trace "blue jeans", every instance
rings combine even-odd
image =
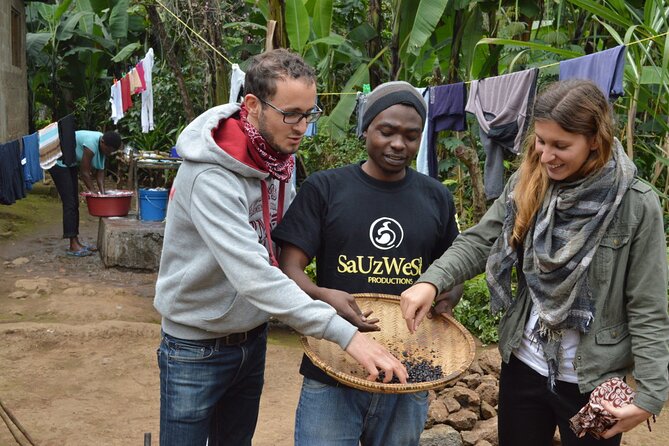
[[[260,398],[264,381],[267,334],[267,329],[239,345],[221,345],[213,340],[194,341],[176,338],[164,333],[157,353],[160,372],[161,403],[160,408],[160,446],[204,446],[208,442],[209,446],[250,446],[257,422]]]
[[[389,394],[371,393],[343,386],[332,386],[308,378],[304,378],[296,415],[295,432],[295,446],[382,446],[417,446],[427,417],[428,404],[427,391],[408,394]]]
[[[590,393],[581,394],[577,384],[556,380],[555,394],[547,388],[547,378],[536,372],[512,354],[509,363],[502,362],[499,389],[498,433],[500,446],[551,446],[556,426],[559,428],[562,446],[617,446],[621,444],[622,435],[620,434],[606,440],[599,440],[588,434],[581,438],[577,438],[569,426],[569,419],[574,415],[589,401]]]

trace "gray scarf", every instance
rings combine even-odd
[[[561,345],[563,329],[576,329],[583,333],[587,333],[594,314],[587,271],[595,253],[603,237],[636,173],[636,168],[624,151],[619,141],[615,138],[612,158],[601,170],[582,179],[569,183],[551,182],[544,198],[543,204],[537,213],[533,227],[527,233],[523,245],[516,250],[512,249],[510,243],[516,210],[512,192],[507,196],[506,213],[501,234],[493,245],[486,266],[487,280],[491,295],[491,310],[497,312],[508,309],[514,300],[511,289],[511,269],[518,264],[520,249],[522,270],[517,272],[524,277],[532,301],[539,313],[539,319],[533,334],[533,339],[541,345],[548,365],[550,389],[554,388],[561,356]]]

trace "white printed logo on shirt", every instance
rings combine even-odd
[[[394,219],[386,217],[381,217],[373,222],[370,227],[369,235],[372,243],[376,248],[383,250],[399,247],[403,239],[403,230],[400,224]]]

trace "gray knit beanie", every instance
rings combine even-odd
[[[392,106],[398,104],[402,104],[410,106],[416,109],[420,116],[423,126],[425,122],[427,106],[424,99],[412,85],[404,81],[392,81],[378,85],[372,92],[367,95],[365,105],[363,112],[361,131],[365,131],[371,122],[379,113]]]

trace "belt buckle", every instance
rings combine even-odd
[[[224,344],[227,345],[237,345],[246,342],[248,338],[248,332],[244,332],[242,333],[233,333],[224,337]]]
[[[236,344],[240,344],[246,342],[248,338],[248,332],[244,332],[237,335],[238,337]]]

